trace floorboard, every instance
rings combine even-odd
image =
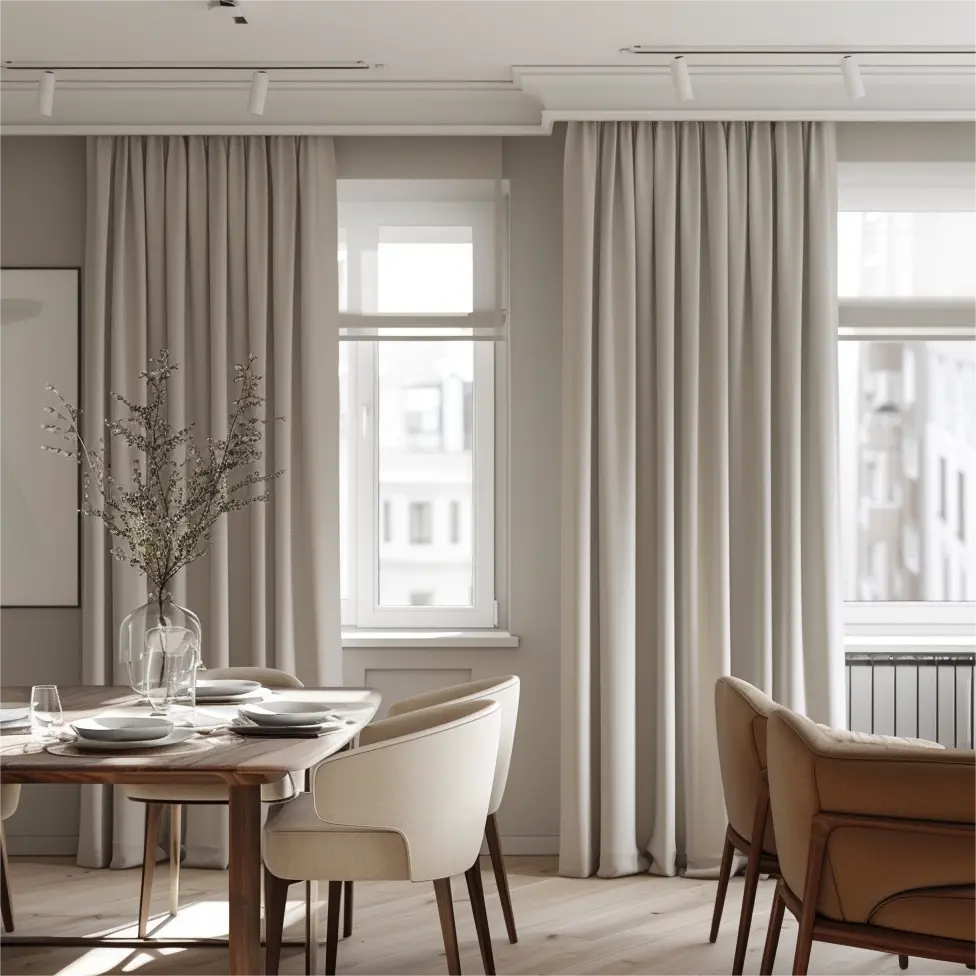
[[[559,878],[554,858],[511,857],[508,864],[519,935],[518,945],[509,945],[491,870],[485,860],[483,874],[497,969],[500,974],[678,974],[708,974],[730,972],[741,891],[741,877],[731,881],[718,943],[706,942],[716,882],[644,875],[611,880]],[[11,865],[18,935],[115,935],[135,938],[140,872],[85,869],[61,858],[16,858]],[[356,927],[352,938],[340,942],[338,971],[349,976],[442,974],[446,967],[432,885],[375,882],[356,885]],[[225,974],[226,949],[34,949],[0,947],[0,970],[6,973],[96,976],[119,973],[158,974]],[[181,873],[181,909],[177,918],[168,917],[165,871],[154,888],[152,933],[166,938],[227,936],[226,872],[185,869]],[[815,943],[810,970],[814,974],[899,974],[896,956]],[[465,973],[482,973],[475,931],[463,881],[453,884],[462,967]],[[774,884],[761,883],[745,972],[757,973]],[[775,973],[790,973],[797,925],[787,912]],[[908,974],[965,976],[964,967],[913,959]],[[286,913],[286,938],[300,939],[304,926],[298,885]],[[281,974],[302,973],[304,953],[295,947],[282,950]]]

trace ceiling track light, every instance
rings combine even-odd
[[[260,70],[253,73],[251,81],[248,110],[250,114],[260,116],[264,114],[269,84],[269,77],[266,71]]]
[[[841,58],[840,65],[846,90],[850,99],[857,100],[864,98],[866,93],[857,61],[853,56],[848,55]]]
[[[679,55],[672,59],[670,66],[671,77],[676,97],[682,102],[687,102],[693,100],[694,94],[687,62],[683,56]]]
[[[47,117],[52,116],[56,83],[56,77],[54,72],[48,70],[41,73],[39,78],[38,87],[38,109],[41,115]]]

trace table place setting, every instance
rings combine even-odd
[[[230,731],[237,735],[248,736],[290,738],[314,738],[344,729],[348,724],[355,724],[354,720],[341,719],[328,705],[305,700],[273,699],[259,703],[241,705],[238,710],[238,716],[231,724]]]
[[[238,679],[216,679],[196,681],[196,705],[168,703],[162,713],[158,702],[148,702],[154,714],[140,714],[147,704],[146,699],[65,723],[56,686],[35,686],[31,692],[31,703],[6,702],[0,705],[0,732],[30,735],[29,747],[61,756],[80,757],[90,754],[146,756],[195,751],[209,738],[228,735],[250,738],[313,739],[343,731],[359,723],[354,703],[280,697],[257,681]]]

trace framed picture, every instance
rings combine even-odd
[[[0,527],[0,603],[4,607],[80,607],[80,467],[72,461],[41,450],[42,444],[57,444],[40,426],[52,420],[43,408],[57,401],[45,388],[50,383],[71,403],[79,404],[80,376],[80,268],[5,268],[0,271]]]

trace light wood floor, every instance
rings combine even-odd
[[[707,938],[716,882],[641,876],[612,880],[559,878],[554,858],[517,857],[508,860],[519,936],[518,945],[508,944],[489,866],[483,865],[498,973],[520,974],[706,974],[730,972],[741,893],[741,879],[732,879],[719,941],[711,946]],[[14,859],[12,872],[17,934],[134,936],[140,874],[136,871],[83,870],[65,859]],[[340,942],[338,968],[342,974],[444,974],[444,958],[432,886],[403,883],[364,883],[356,885],[356,927],[352,938]],[[0,970],[6,973],[87,975],[108,973],[177,974],[226,974],[226,950],[34,949],[7,947],[0,950]],[[165,915],[167,891],[166,870],[158,871],[153,908],[158,912],[155,934],[172,938],[227,935],[226,872],[183,870],[180,914],[172,919]],[[811,963],[811,974],[878,974],[899,972],[896,956],[815,943]],[[463,879],[453,884],[463,971],[475,974],[483,972]],[[773,886],[765,881],[760,889],[745,973],[757,973]],[[790,973],[797,925],[787,912],[775,973]],[[908,973],[968,975],[964,967],[913,959]],[[297,901],[289,903],[286,938],[302,937],[301,885],[292,887]],[[283,951],[281,973],[302,973],[305,956],[298,948]]]

